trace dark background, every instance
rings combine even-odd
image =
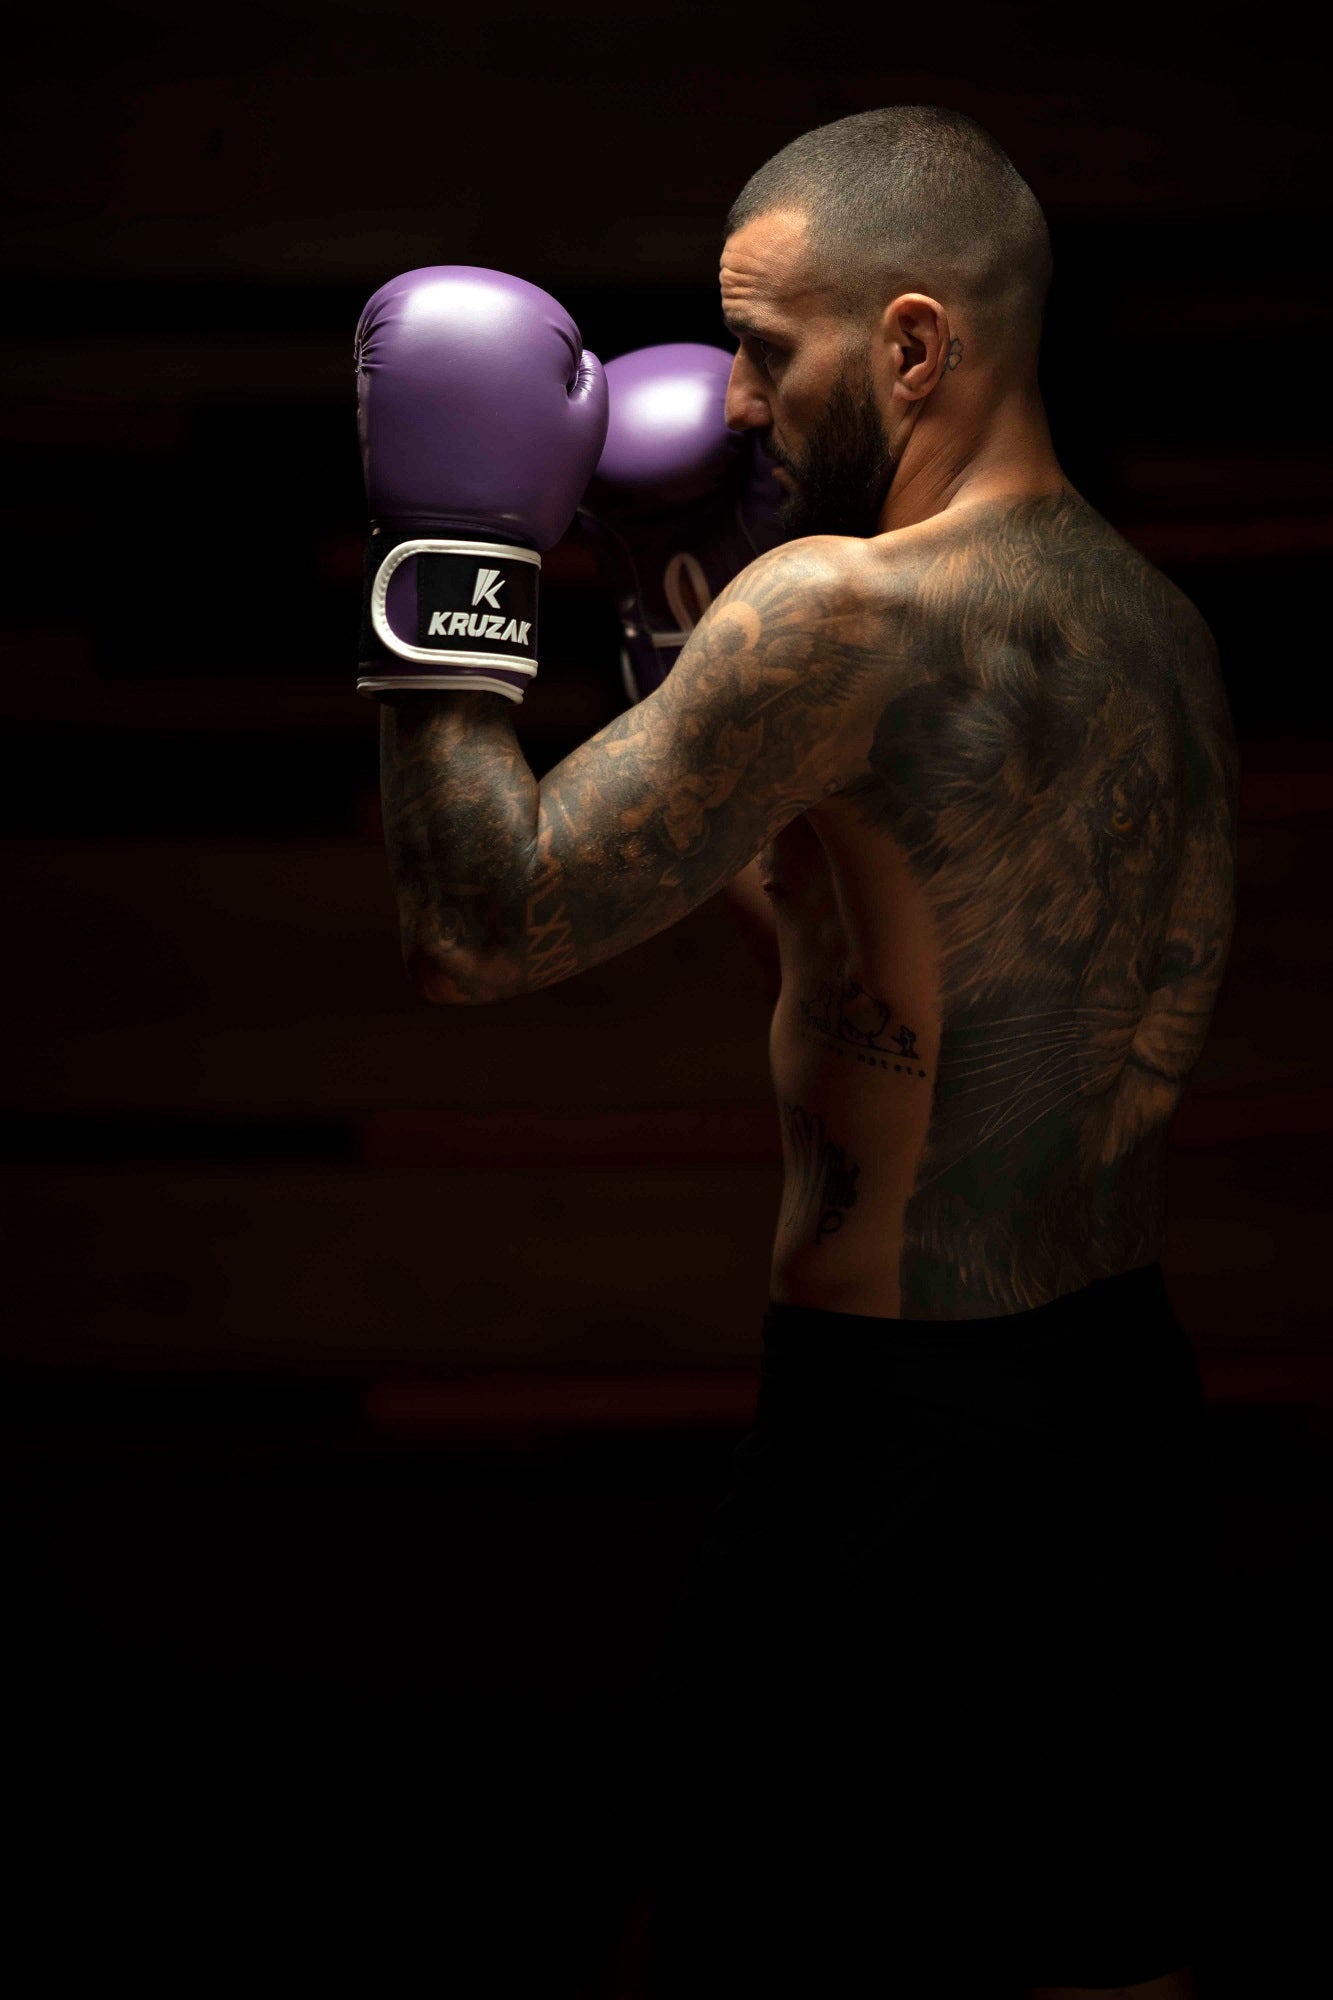
[[[973,112],[1002,140],[1049,213],[1057,259],[1043,370],[1058,448],[1073,482],[1193,597],[1216,632],[1242,746],[1240,922],[1208,1049],[1176,1122],[1168,1277],[1209,1388],[1222,1489],[1225,1573],[1208,1995],[1294,1994],[1321,1936],[1302,1884],[1322,1869],[1328,1660],[1315,1644],[1328,1577],[1333,1372],[1325,1296],[1333,1085],[1325,1053],[1333,787],[1323,590],[1330,546],[1327,77],[1276,13],[1006,5],[863,11],[493,0],[473,10],[395,0],[187,13],[167,3],[30,11],[6,30],[3,368],[6,780],[0,799],[8,905],[3,1401],[10,1827],[25,1858],[13,1909],[38,1914],[51,1977],[72,1951],[187,1992],[230,1952],[293,1980],[371,1937],[377,1991],[556,1992],[559,1929],[578,1898],[616,1735],[751,1409],[777,1180],[761,982],[719,906],[569,985],[487,1011],[429,1009],[403,978],[377,819],[376,710],[353,693],[362,519],[350,340],[364,297],[399,269],[466,261],[518,272],[558,294],[602,358],[666,338],[723,342],[714,279],[724,210],[750,172],[798,130],[878,103],[937,102]],[[539,772],[619,709],[616,627],[573,538],[546,560],[542,672],[517,721]]]

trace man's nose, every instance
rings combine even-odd
[[[772,420],[768,402],[761,389],[757,370],[741,350],[734,357],[726,391],[724,418],[727,428],[734,431],[768,430]]]

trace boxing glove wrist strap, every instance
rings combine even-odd
[[[358,692],[370,695],[391,689],[486,689],[520,702],[527,681],[537,672],[538,552],[514,545],[425,536],[397,541],[383,533],[372,535],[367,553]]]

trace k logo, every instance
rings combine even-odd
[[[473,607],[484,601],[496,611],[500,610],[496,594],[503,585],[500,571],[496,569],[480,568],[477,573],[472,594]]]

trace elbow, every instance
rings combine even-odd
[[[410,982],[417,995],[434,1005],[472,1005],[476,990],[469,967],[461,954],[433,952],[414,940],[404,946],[404,964]]]
[[[403,926],[402,931],[402,967],[415,993],[434,1006],[466,1006],[474,988],[472,972],[465,954],[456,948],[441,948],[437,938],[429,940]]]
[[[468,956],[458,951],[441,951],[412,946],[405,951],[405,965],[411,984],[418,995],[434,1006],[474,1006],[505,997],[508,989],[492,972],[486,972]]]

